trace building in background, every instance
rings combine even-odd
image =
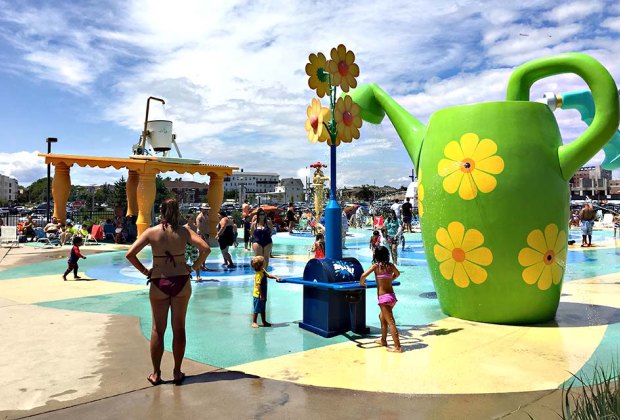
[[[186,204],[207,202],[207,196],[209,185],[208,183],[203,183],[192,181],[184,181],[179,178],[178,179],[169,181],[163,181],[167,189],[174,193],[177,200],[180,204]]]
[[[305,197],[305,189],[303,183],[301,179],[295,178],[282,178],[276,190],[280,189],[279,190],[284,193],[284,202],[293,202],[304,201]]]
[[[7,176],[0,174],[0,201],[5,202],[13,202],[16,200],[18,191],[18,182],[15,178]]]
[[[246,195],[251,194],[253,195],[259,193],[275,192],[275,188],[279,181],[279,174],[275,173],[261,172],[254,172],[234,171],[231,176],[224,177],[224,191],[238,191],[240,197]]]
[[[590,167],[583,167],[574,174],[570,181],[571,198],[576,199],[583,199],[587,196],[591,199],[602,200],[612,198],[612,172],[604,169],[599,166],[594,166]]]

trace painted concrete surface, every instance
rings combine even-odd
[[[297,327],[302,316],[300,286],[270,283],[268,314],[276,328],[249,328],[251,282],[244,271],[226,272],[216,269],[220,256],[215,250],[209,260],[214,270],[203,283],[195,283],[188,319],[187,371],[192,375],[183,387],[164,386],[151,388],[144,378],[150,369],[148,343],[150,312],[145,281],[126,267],[122,252],[117,249],[86,249],[88,260],[81,262],[81,269],[90,281],[63,282],[60,275],[66,265],[64,252],[6,256],[0,263],[0,351],[8,356],[0,363],[1,387],[0,418],[45,413],[45,417],[118,418],[123,414],[140,419],[151,413],[158,419],[174,414],[181,418],[229,413],[239,418],[331,418],[357,418],[361,415],[391,418],[454,418],[455,411],[467,418],[489,418],[500,415],[509,418],[529,418],[525,413],[550,413],[561,406],[558,390],[573,372],[587,372],[595,361],[611,361],[620,339],[620,242],[601,236],[600,247],[571,251],[561,303],[555,323],[526,327],[488,325],[448,318],[440,312],[423,259],[423,251],[416,235],[408,235],[408,246],[401,256],[402,286],[397,289],[399,300],[395,313],[406,353],[392,354],[372,343],[371,338],[347,334],[326,340]],[[284,273],[298,273],[305,263],[311,238],[277,237],[275,252],[274,269]],[[349,253],[368,265],[367,231],[348,238]],[[379,332],[375,296],[367,294],[367,322],[373,334]],[[242,266],[252,255],[238,248],[232,254]],[[164,377],[171,368],[171,354],[164,355]],[[343,398],[352,405],[339,403]]]

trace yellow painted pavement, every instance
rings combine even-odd
[[[62,274],[58,273],[51,275],[32,277],[27,278],[27,282],[24,278],[0,281],[0,297],[16,302],[31,304],[50,301],[77,298],[138,290],[146,288],[144,286],[127,284],[97,280],[89,280],[85,273],[80,272],[79,275],[82,279],[78,281],[72,280],[72,273],[68,277],[69,281],[63,281]]]
[[[509,326],[479,323],[450,318],[446,318],[424,328],[400,331],[403,354],[389,353],[369,339],[337,344],[303,352],[236,366],[229,368],[264,377],[294,382],[299,384],[396,393],[437,394],[469,394],[544,390],[556,388],[582,367],[596,349],[605,333],[607,326],[604,319],[592,326],[563,326],[560,318],[560,326],[536,327]],[[618,273],[565,283],[563,302],[574,302],[619,308]]]

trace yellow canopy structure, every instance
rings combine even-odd
[[[209,213],[209,233],[212,238],[216,236],[215,228],[218,221],[217,215],[220,209],[224,192],[223,186],[225,176],[230,176],[237,167],[181,162],[148,156],[135,156],[131,158],[100,157],[54,154],[41,154],[38,155],[45,158],[45,163],[54,165],[54,174],[52,186],[52,194],[54,202],[54,216],[63,223],[66,221],[66,204],[69,197],[71,184],[70,175],[70,169],[74,164],[83,167],[91,167],[123,169],[128,169],[126,188],[127,198],[127,215],[137,216],[138,235],[151,226],[151,216],[156,193],[155,177],[158,173],[172,171],[179,173],[187,173],[208,175],[210,179],[207,200],[211,209]]]

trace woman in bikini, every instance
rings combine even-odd
[[[272,234],[273,226],[270,220],[266,216],[266,212],[261,208],[257,208],[256,219],[252,224],[250,230],[250,234],[253,240],[253,249],[256,256],[263,256],[265,260],[265,270],[268,266],[273,244],[272,241]]]
[[[173,383],[180,386],[185,376],[181,370],[186,344],[185,321],[188,304],[191,294],[190,276],[192,271],[198,270],[203,264],[210,252],[210,248],[203,239],[190,229],[180,225],[179,220],[180,216],[178,202],[173,199],[167,199],[161,205],[161,215],[160,224],[150,228],[141,234],[128,251],[126,257],[132,265],[148,278],[150,283],[149,297],[152,309],[152,326],[150,348],[153,371],[146,379],[154,385],[162,384],[160,365],[164,350],[164,334],[166,329],[169,309],[172,311],[171,320],[173,335],[172,347],[174,359]],[[148,270],[136,255],[147,245],[151,245],[153,257],[153,266]],[[188,243],[196,247],[200,253],[191,267],[185,263],[185,247]]]
[[[377,285],[378,303],[380,308],[380,312],[379,316],[381,324],[381,339],[375,342],[387,348],[387,351],[394,352],[402,352],[398,332],[392,310],[397,301],[392,285],[392,281],[399,277],[400,273],[394,264],[390,263],[390,252],[385,246],[379,246],[374,253],[372,266],[362,274],[360,281],[360,285],[365,287],[366,278],[374,271]],[[394,348],[387,347],[387,334],[388,326],[394,343]]]

